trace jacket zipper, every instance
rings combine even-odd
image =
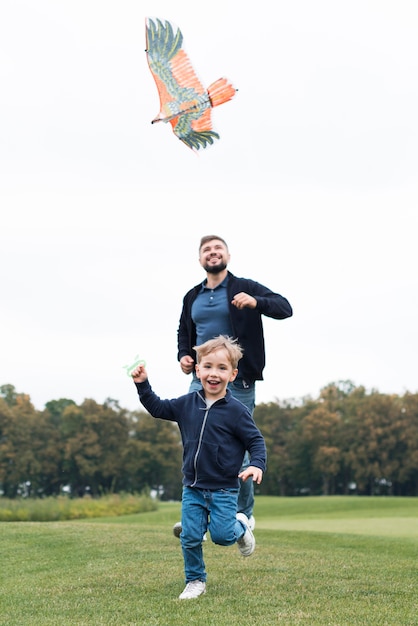
[[[196,483],[198,478],[197,473],[197,461],[199,454],[201,446],[204,431],[208,415],[209,409],[210,408],[206,408],[205,413],[204,419],[203,420],[199,438],[197,449],[194,458],[194,464],[193,462],[195,476],[194,480],[191,486],[191,487],[195,486]]]

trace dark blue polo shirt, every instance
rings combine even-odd
[[[196,327],[196,335],[197,333],[196,345],[200,345],[216,336],[221,335],[232,336],[232,329],[230,319],[227,290],[228,275],[222,283],[214,289],[206,287],[206,281],[202,284],[201,289],[192,305],[191,312],[192,319]]]

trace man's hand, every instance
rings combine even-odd
[[[253,478],[253,482],[258,483],[256,484],[261,484],[263,475],[263,471],[259,468],[254,466],[249,466],[249,467],[237,476],[245,482],[251,475]]]
[[[255,309],[257,305],[257,300],[252,296],[244,292],[240,292],[233,297],[232,303],[235,307],[239,309],[248,308]]]
[[[191,356],[187,355],[183,356],[180,360],[180,365],[181,369],[185,374],[189,374],[194,370],[194,366],[195,364],[194,360]]]

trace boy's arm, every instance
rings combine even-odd
[[[245,448],[250,453],[251,464],[239,477],[245,480],[252,475],[254,482],[261,483],[263,473],[266,469],[267,457],[267,453],[265,441],[261,432],[255,423],[254,419],[246,407],[239,420],[239,427],[241,431],[241,435]]]
[[[144,366],[140,364],[133,371],[131,375],[136,387],[139,397],[141,403],[144,407],[153,417],[173,421],[177,421],[173,411],[173,403],[169,400],[162,400],[155,394],[150,385],[148,380],[148,376]]]

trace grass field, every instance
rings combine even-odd
[[[209,540],[205,545],[205,558],[208,574],[207,594],[194,601],[179,601],[177,597],[183,588],[183,565],[179,541],[171,534],[172,524],[179,519],[180,503],[161,503],[158,511],[121,517],[67,522],[13,522],[0,524],[1,553],[0,582],[0,624],[6,626],[185,626],[199,624],[218,626],[323,625],[418,625],[418,498],[393,498],[341,497],[283,498],[257,497],[255,510],[257,549],[251,557],[243,559],[235,546],[227,548],[216,546]]]

